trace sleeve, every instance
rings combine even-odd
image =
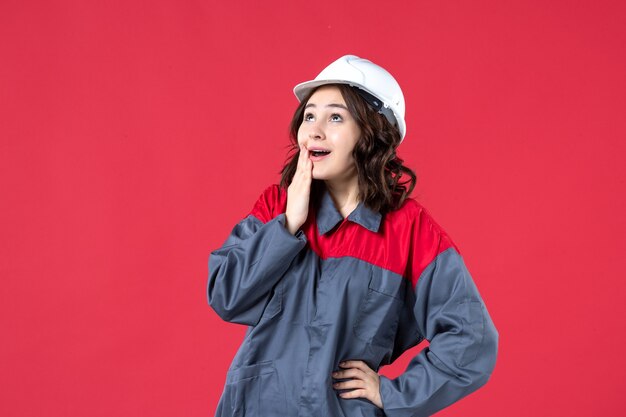
[[[434,223],[422,221],[414,235],[419,242],[414,242],[414,247],[421,247],[428,256],[424,257],[415,255],[412,265],[413,272],[417,274],[414,279],[415,301],[413,311],[419,333],[429,341],[429,345],[411,360],[406,370],[394,380],[380,375],[380,392],[385,414],[390,417],[429,416],[476,390],[486,383],[494,369],[497,355],[498,333],[456,246]]]
[[[249,214],[235,226],[222,246],[210,253],[208,265],[209,274],[207,288],[208,303],[223,320],[246,325],[256,325],[260,319],[270,297],[272,289],[284,274],[295,257],[306,244],[307,240],[301,229],[294,236],[285,228],[285,212],[275,215],[279,210],[279,190],[277,185],[272,185],[263,192]]]

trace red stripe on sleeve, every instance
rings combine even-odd
[[[452,246],[460,254],[458,248],[444,230],[438,225],[425,208],[418,203],[414,202],[418,209],[417,217],[412,225],[411,236],[412,243],[407,266],[406,276],[411,282],[414,289],[421,274],[432,261],[441,253]]]

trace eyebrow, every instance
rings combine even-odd
[[[334,107],[341,108],[347,110],[349,109],[345,106],[345,105],[337,103],[331,103],[325,106],[326,107]],[[317,106],[313,103],[310,103],[305,106],[305,109],[311,107],[315,107]]]

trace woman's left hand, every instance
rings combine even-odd
[[[332,373],[332,378],[339,379],[353,378],[348,381],[338,382],[333,384],[333,389],[352,389],[352,391],[348,391],[338,394],[343,398],[347,399],[356,398],[366,398],[379,408],[383,408],[380,392],[380,378],[377,372],[373,371],[365,362],[358,360],[351,360],[339,363],[339,365],[343,370]]]

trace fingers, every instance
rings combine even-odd
[[[351,380],[339,382],[334,383],[333,386],[335,389],[349,389],[366,388],[366,385],[364,380],[360,379],[353,379]]]
[[[365,372],[369,371],[373,372],[373,371],[364,361],[356,360],[347,360],[349,361],[344,361],[339,364],[340,367],[345,368],[356,368],[361,370]]]
[[[308,151],[304,145],[300,144],[299,147],[298,166],[299,166],[305,162],[305,153]]]
[[[352,390],[338,393],[341,397],[346,399],[353,398],[365,398],[369,400],[378,407],[382,409],[382,401],[380,395],[380,378],[377,372],[373,370],[363,361],[351,361],[340,362],[339,366],[344,369],[332,373],[332,377],[336,379],[349,379],[347,380],[334,383],[333,388],[339,390]]]
[[[300,149],[298,159],[296,170],[292,181],[296,182],[298,184],[303,181],[308,182],[312,169],[312,163],[309,157],[309,153],[304,145],[300,145]]]
[[[345,370],[341,371],[333,372],[332,376],[335,378],[339,379],[350,378],[359,378],[364,379],[367,375],[363,370],[356,368],[352,368]]]
[[[309,157],[309,153],[304,145],[300,145],[300,153],[298,157],[297,166],[290,185],[287,190],[286,221],[286,225],[291,234],[295,234],[306,220],[308,216],[310,193],[312,178],[312,162]]]
[[[343,398],[347,399],[354,398],[367,398],[368,394],[366,390],[364,389],[356,389],[354,390],[345,392],[338,394]]]
[[[309,157],[309,152],[307,148],[303,145],[300,145],[300,153],[298,162],[298,166],[297,166],[301,172],[307,173],[311,172],[312,162]]]

